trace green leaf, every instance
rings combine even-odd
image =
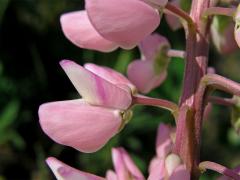
[[[20,104],[18,100],[14,100],[10,101],[1,113],[0,116],[0,132],[1,132],[6,128],[12,124],[16,118],[20,107]]]

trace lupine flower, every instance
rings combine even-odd
[[[58,143],[72,147],[83,152],[93,152],[99,149],[124,126],[131,116],[131,112],[129,108],[132,102],[131,89],[135,87],[122,75],[110,69],[91,64],[85,65],[85,68],[71,61],[65,60],[60,62],[60,64],[79,93],[82,97],[82,99],[63,101],[52,102],[41,105],[39,109],[39,117],[41,126],[45,133]]]
[[[172,136],[173,132],[172,133],[173,129],[166,125],[162,124],[160,124],[158,130],[157,138],[156,143],[156,157],[153,158],[150,164],[149,169],[149,175],[148,180],[160,180],[164,179],[177,180],[190,180],[190,174],[182,163],[180,157],[177,155],[172,153],[171,151],[173,147],[173,143],[174,137]]]
[[[64,33],[67,38],[76,45],[82,48],[92,49],[100,51],[107,52],[111,51],[119,47],[126,49],[130,49],[137,45],[140,41],[148,35],[152,33],[158,26],[160,22],[161,16],[156,8],[164,8],[168,0],[146,0],[142,1],[136,0],[103,0],[99,1],[95,0],[86,0],[86,10],[69,13],[65,14],[61,16],[61,25]]]
[[[97,32],[91,23],[89,19],[85,10],[81,11],[77,11],[69,13],[67,13],[61,16],[60,20],[62,28],[63,31],[65,35],[71,42],[77,46],[81,47],[81,48],[98,50],[103,52],[107,52],[115,50],[118,46],[115,43],[104,38]]]
[[[136,60],[129,64],[127,73],[130,80],[136,86],[139,91],[143,93],[147,93],[161,84],[165,79],[167,75],[167,69],[169,61],[169,57],[166,55],[167,51],[170,47],[170,45],[168,41],[165,37],[162,36],[157,34],[152,34],[154,35],[147,36],[139,45],[140,53],[141,51],[142,56],[141,60]]]
[[[95,175],[80,171],[71,167],[52,157],[47,159],[47,163],[53,172],[55,176],[59,179],[68,180],[77,180],[81,178],[85,180],[126,180],[130,179],[137,180],[144,180],[145,178],[126,151],[122,148],[112,148],[112,158],[115,171],[109,169],[106,174],[106,179]],[[148,180],[161,180],[165,179],[174,180],[190,180],[190,175],[183,164],[181,163],[181,159],[175,154],[171,153],[171,149],[173,144],[171,133],[173,130],[168,126],[161,123],[158,130],[157,145],[156,149],[157,155],[151,162],[149,168],[149,175]]]
[[[113,148],[112,151],[112,158],[115,171],[116,172],[111,171],[109,172],[108,170],[107,175],[107,180],[111,180],[111,178],[110,178],[114,173],[117,180],[126,180],[130,179],[143,180],[145,179],[143,175],[126,151],[122,148]]]
[[[226,17],[219,16],[215,16],[211,25],[211,34],[212,40],[215,46],[219,53],[226,54],[232,53],[233,52],[238,49],[238,46],[234,38],[234,24],[230,18]]]

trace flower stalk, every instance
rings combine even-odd
[[[201,16],[202,12],[209,8],[209,0],[193,0],[190,14],[191,18],[198,29],[198,34],[194,31],[189,30],[187,34],[186,51],[186,59],[184,79],[183,86],[183,92],[180,101],[180,110],[179,114],[181,114],[181,110],[185,109],[181,107],[188,107],[188,111],[190,115],[185,115],[185,120],[182,125],[185,129],[183,133],[177,131],[182,131],[183,128],[177,128],[176,139],[175,151],[179,154],[185,163],[187,167],[191,173],[191,179],[198,179],[200,174],[198,167],[200,156],[200,143],[202,123],[204,105],[203,107],[203,100],[205,92],[205,88],[200,91],[197,90],[202,77],[207,73],[208,56],[209,46],[208,40],[209,36],[209,26],[207,26],[208,21],[202,21]],[[183,117],[179,116],[178,121]],[[182,138],[177,137],[181,134]]]
[[[235,180],[239,180],[240,179],[240,175],[239,175],[235,172],[234,171],[223,166],[219,164],[213,162],[207,161],[203,161],[205,162],[201,162],[199,165],[199,169],[202,171],[206,171],[206,169],[215,170],[213,171],[219,172],[219,173],[229,177]]]
[[[133,104],[144,105],[155,106],[160,107],[167,110],[171,111],[173,114],[177,114],[178,110],[178,105],[170,101],[162,99],[152,98],[140,95],[137,95],[133,96],[133,101],[132,99]]]
[[[216,74],[208,74],[204,76],[201,81],[201,85],[199,86],[205,86],[210,88],[224,91],[231,94],[240,96],[240,84],[231,80]]]

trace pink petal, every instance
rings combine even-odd
[[[164,159],[156,158],[155,158],[151,161],[149,171],[149,176],[147,180],[164,180],[166,175],[165,165],[163,164],[165,164]]]
[[[49,157],[46,161],[48,165],[51,169],[58,180],[94,180],[103,180],[105,179],[100,177],[89,173],[83,172],[71,167],[64,163],[60,161],[53,157]]]
[[[129,91],[130,88],[133,91],[137,90],[136,89],[135,87],[125,76],[118,72],[110,68],[102,66],[95,65],[95,64],[88,63],[84,65],[85,68],[95,74],[96,74],[104,79],[105,79],[113,84],[118,86],[128,91]]]
[[[136,60],[129,64],[127,74],[130,81],[136,86],[139,91],[143,93],[147,93],[153,89],[159,86],[166,78],[167,74],[166,70],[161,71],[163,72],[157,73],[156,73],[154,68],[155,68],[154,64],[150,61],[146,61]]]
[[[106,180],[118,180],[116,173],[111,170],[108,170],[106,174]]]
[[[142,1],[138,0],[100,0],[102,1],[96,0],[86,0],[86,9],[91,22],[98,32],[105,38],[118,44],[122,47],[128,49],[133,47],[137,44],[146,36],[152,33],[158,26],[160,22],[160,16],[157,10]]]
[[[104,79],[88,70],[77,64],[72,61],[66,60],[64,60],[60,62],[60,63],[65,72],[77,90],[88,103],[95,105],[99,105],[107,107],[115,108],[120,109],[126,109],[130,106],[131,102],[132,101],[130,92],[118,87],[110,82]]]
[[[126,167],[122,156],[121,151],[118,150],[120,149],[114,148],[112,150],[112,159],[114,167],[115,170],[118,178],[118,180],[124,180],[129,179],[129,176],[127,167]]]
[[[44,132],[55,141],[58,143],[72,147],[82,152],[95,152],[106,144],[108,140],[114,136],[118,132],[121,125],[122,120],[119,111],[111,109],[96,106],[92,106],[88,104],[84,101],[80,99],[80,100],[61,101],[57,102],[47,103],[40,106],[39,110],[39,114],[40,124]]]
[[[164,124],[160,124],[158,128],[157,138],[156,142],[156,146],[157,156],[160,158],[165,158],[170,151],[171,151],[172,145],[172,141],[170,135],[171,131],[169,127],[170,126],[168,126]]]
[[[143,58],[141,59],[146,60],[154,60],[158,54],[161,50],[163,48],[170,48],[170,45],[168,41],[165,37],[155,33],[146,37],[140,42],[139,47],[141,54],[142,52]]]
[[[132,178],[133,176],[133,179],[139,180],[143,180],[145,179],[143,175],[136,165],[135,164],[131,158],[126,151],[122,148],[119,149],[122,155],[122,157],[126,166],[126,167],[131,175]]]
[[[107,52],[112,51],[117,48],[116,44],[103,38],[94,28],[90,22],[87,15],[86,11],[78,11],[74,12],[68,13],[62,15],[60,19],[61,24],[64,34],[72,43],[81,48],[91,49],[100,51],[105,52]]]
[[[118,180],[125,180],[131,178],[135,180],[143,180],[145,179],[141,172],[140,171],[130,157],[126,151],[122,148],[113,148],[112,151],[112,156],[115,169],[115,170],[117,174]]]
[[[185,165],[181,165],[177,167],[169,179],[170,180],[190,180],[190,174],[188,170],[187,171]]]

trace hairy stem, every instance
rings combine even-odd
[[[176,137],[176,143],[175,148],[176,152],[180,155],[186,165],[188,169],[191,173],[191,179],[198,179],[200,174],[198,167],[200,156],[200,144],[202,124],[203,111],[204,107],[205,89],[198,89],[199,84],[202,77],[206,74],[208,61],[208,57],[209,45],[208,41],[209,37],[209,27],[208,20],[202,20],[201,16],[202,12],[209,8],[209,0],[193,0],[190,15],[194,23],[197,27],[198,34],[191,30],[187,32],[186,53],[186,60],[184,77],[183,86],[183,92],[180,101],[180,110],[179,114],[181,114],[182,107],[187,106],[190,112],[190,115],[186,116],[185,125],[184,124],[185,130],[184,134],[177,132],[182,130],[177,127],[177,131],[176,136],[181,135],[183,138]],[[183,117],[179,116],[178,121]]]

